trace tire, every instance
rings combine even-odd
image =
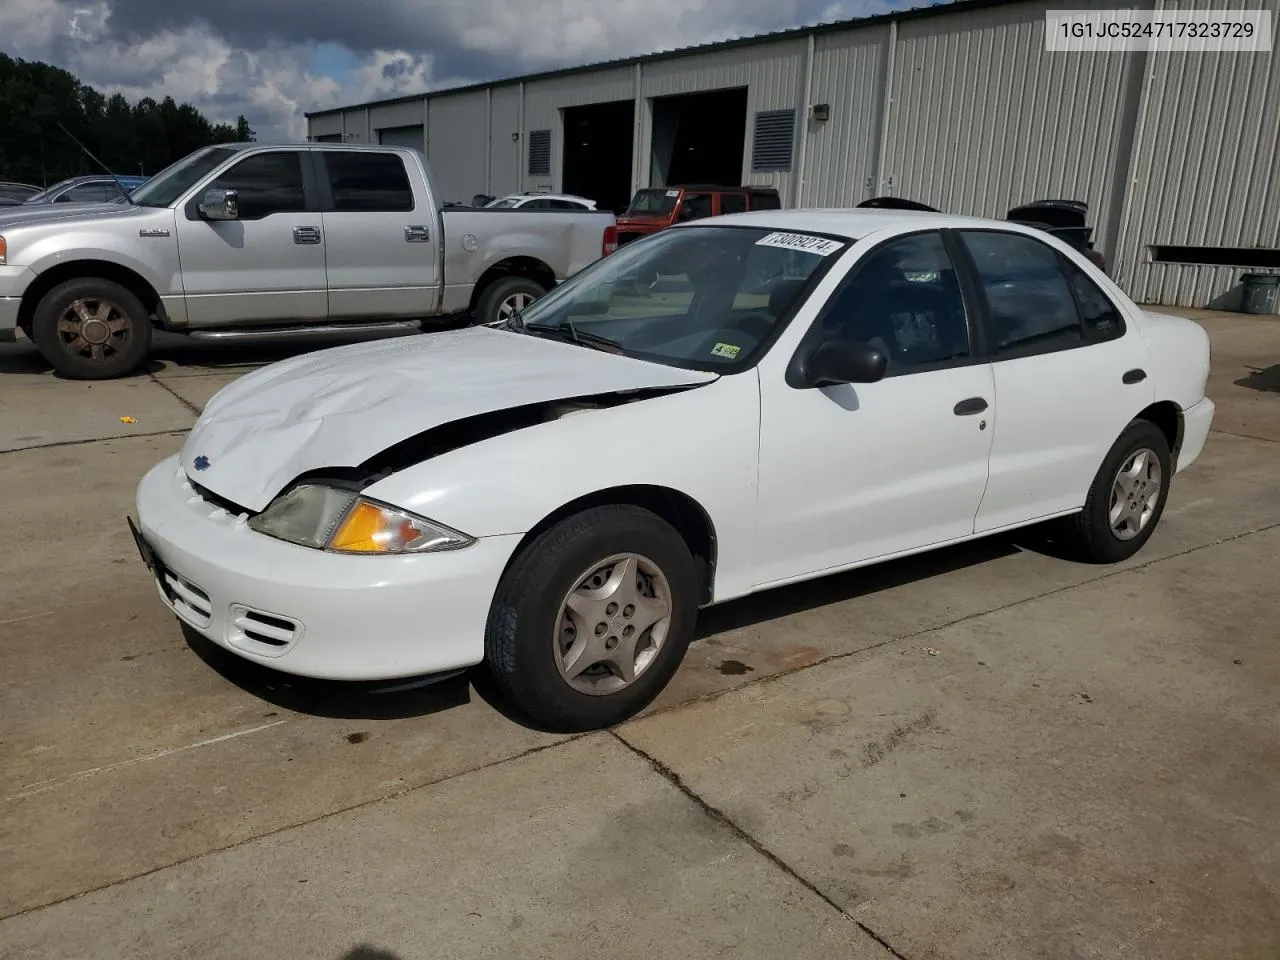
[[[41,355],[61,374],[69,378],[92,380],[120,377],[132,371],[142,363],[150,348],[152,330],[147,310],[135,295],[119,284],[100,278],[87,277],[66,281],[56,286],[43,297],[35,309],[31,327],[32,338]]]
[[[1135,419],[1124,431],[1108,453],[1091,486],[1082,512],[1063,519],[1057,532],[1061,543],[1071,557],[1085,562],[1104,564],[1121,562],[1135,555],[1151,537],[1161,518],[1167,499],[1172,472],[1169,445],[1164,433],[1151,422]],[[1128,522],[1116,523],[1126,529],[1119,531],[1112,524],[1113,494],[1122,498],[1124,493],[1118,486],[1118,478],[1123,468],[1142,468],[1134,459],[1143,452],[1154,461],[1158,474],[1152,483],[1152,468],[1140,469],[1141,477],[1135,480],[1146,487],[1129,488],[1132,503],[1146,505],[1136,514],[1130,514]]]
[[[517,555],[497,588],[486,627],[485,660],[499,690],[528,718],[549,731],[575,733],[612,726],[635,715],[655,698],[678,668],[693,637],[698,603],[698,572],[690,550],[676,530],[652,512],[629,504],[592,508],[566,518],[542,533]],[[621,555],[631,558],[653,596],[667,595],[667,619],[626,633],[633,615],[643,624],[662,607],[641,593],[636,603],[627,603],[623,560],[617,560],[598,573],[602,564]],[[566,605],[571,594],[605,632],[586,634],[582,613],[569,614]],[[632,663],[634,679],[628,683],[620,666],[596,659],[597,654]],[[586,595],[595,573],[604,584],[594,597]],[[587,657],[595,661],[571,680],[568,674],[585,665]],[[580,642],[586,649],[580,661],[573,655]],[[610,592],[610,583],[623,583],[618,594]],[[615,595],[623,605],[606,606]],[[660,576],[649,576],[645,563]]]
[[[498,323],[509,318],[510,312],[504,313],[504,305],[517,309],[523,308],[546,293],[546,289],[538,282],[528,278],[519,276],[511,276],[496,281],[486,287],[478,299],[474,313],[474,322],[481,325]],[[521,298],[527,298],[527,302],[521,303]]]

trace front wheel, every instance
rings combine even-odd
[[[136,296],[123,286],[101,278],[86,277],[70,280],[57,285],[40,300],[34,313],[31,330],[32,338],[41,355],[62,375],[75,379],[109,379],[129,373],[143,361],[150,347],[151,327],[146,309]]]
[[[695,563],[682,537],[666,522],[648,510],[627,504],[593,508],[567,518],[537,537],[516,557],[497,589],[488,622],[485,643],[487,664],[502,692],[532,720],[557,732],[578,732],[608,727],[636,715],[664,688],[680,664],[693,635],[697,606],[698,577]]]
[[[1074,558],[1093,563],[1116,563],[1135,555],[1152,535],[1163,513],[1172,476],[1170,448],[1164,433],[1149,421],[1137,420],[1130,424],[1110,450],[1096,476],[1080,513],[1064,519],[1060,529],[1068,551]]]

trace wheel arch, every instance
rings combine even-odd
[[[477,280],[473,288],[470,301],[470,309],[474,311],[485,291],[497,281],[510,277],[520,277],[532,280],[548,291],[556,286],[556,276],[554,270],[543,261],[535,257],[525,256],[517,256],[504,259],[488,267]]]
[[[699,605],[707,605],[712,601],[717,553],[717,540],[714,525],[708,513],[699,502],[687,494],[670,487],[642,484],[609,487],[577,498],[561,506],[544,517],[524,535],[504,567],[503,576],[514,561],[543,532],[568,517],[592,508],[614,505],[631,505],[650,510],[671,525],[684,540],[694,558],[699,574]]]
[[[1150,422],[1164,434],[1169,446],[1171,462],[1176,465],[1184,434],[1184,420],[1182,408],[1174,401],[1165,400],[1155,402],[1142,410],[1134,419]]]
[[[77,279],[103,279],[119,284],[135,295],[153,319],[153,325],[163,325],[164,309],[159,293],[142,275],[128,267],[107,260],[81,259],[55,265],[37,275],[24,292],[19,308],[18,325],[30,339],[31,326],[37,306],[52,289],[64,282]]]

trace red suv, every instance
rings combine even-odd
[[[749,186],[736,187],[687,185],[641,189],[636,193],[628,210],[616,218],[619,245],[659,231],[680,222],[752,210],[781,209],[779,193],[774,188]]]

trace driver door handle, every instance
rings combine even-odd
[[[984,398],[978,397],[974,397],[958,402],[954,408],[954,413],[959,416],[975,415],[984,411],[988,408],[987,402]]]

